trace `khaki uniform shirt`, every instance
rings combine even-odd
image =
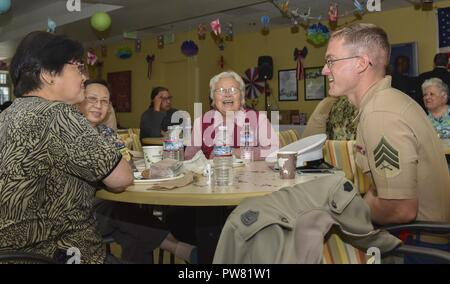
[[[405,94],[391,87],[391,77],[387,76],[370,88],[363,98],[360,107],[359,120],[357,128],[356,149],[356,162],[363,171],[371,173],[378,197],[385,199],[407,199],[418,198],[419,206],[416,220],[450,222],[450,178],[441,141],[439,140],[433,127],[421,107]]]

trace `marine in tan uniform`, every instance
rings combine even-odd
[[[388,62],[390,46],[386,34],[382,29],[370,24],[355,24],[336,31],[331,37],[326,54],[326,61],[322,73],[328,77],[330,96],[346,96],[359,110],[357,130],[356,157],[358,165],[373,177],[375,188],[367,192],[364,198],[371,210],[372,221],[380,224],[395,223],[405,223],[415,220],[438,221],[450,222],[450,179],[442,146],[425,114],[415,102],[402,92],[391,88],[391,78],[385,75],[385,67]]]

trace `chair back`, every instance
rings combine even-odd
[[[46,256],[38,254],[28,252],[14,251],[8,251],[6,252],[0,252],[0,264],[8,264],[6,263],[15,264],[56,264],[58,263],[54,260]]]
[[[300,135],[297,130],[293,129],[289,129],[289,130],[280,131],[278,134],[279,138],[279,148],[281,148],[296,141],[300,139]]]
[[[355,140],[327,140],[325,144],[323,149],[324,153],[324,160],[335,167],[343,170],[345,174],[346,178],[353,182],[355,186],[359,189],[360,193],[363,194],[368,191],[372,183],[370,176],[363,173],[361,169],[356,165],[355,154]]]

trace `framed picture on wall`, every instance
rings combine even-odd
[[[298,99],[298,88],[297,84],[298,82],[296,76],[296,69],[290,69],[286,70],[279,70],[278,73],[278,85],[279,101],[297,101]]]
[[[116,112],[131,112],[131,71],[122,71],[120,72],[113,72],[107,74],[107,80],[111,90],[111,94],[110,98],[113,106]]]
[[[418,66],[417,43],[413,42],[406,43],[396,44],[391,45],[391,52],[389,66],[391,73],[397,72],[411,77],[418,76]]]
[[[323,67],[314,67],[310,68],[304,68],[304,81],[305,97],[305,101],[314,100],[320,100],[326,97],[326,90],[325,86],[326,82],[326,78],[321,73]]]

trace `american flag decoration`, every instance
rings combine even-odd
[[[264,82],[263,80],[259,80],[259,72],[257,67],[247,69],[244,73],[243,78],[245,85],[246,99],[254,99],[258,98],[258,95],[264,91]]]
[[[444,52],[450,52],[450,7],[445,7],[447,8],[439,8],[437,13],[438,17],[438,36],[439,48],[439,52],[443,53]]]

